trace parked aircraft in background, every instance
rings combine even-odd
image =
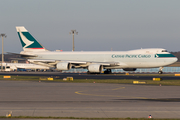
[[[40,65],[33,64],[21,63],[4,63],[2,64],[3,66],[3,71],[17,71],[19,69],[29,69],[37,71],[35,70],[41,70],[45,71],[50,69],[50,67],[48,67]],[[1,69],[1,65],[0,67]]]
[[[44,48],[23,26],[17,26],[16,29],[22,45],[24,51],[20,52],[21,56],[28,59],[28,61],[32,63],[49,67],[53,67],[59,70],[68,70],[72,68],[83,68],[88,69],[88,73],[102,73],[104,68],[105,69],[104,73],[111,73],[111,69],[122,69],[126,71],[134,71],[138,68],[151,68],[160,67],[159,73],[162,73],[162,69],[164,65],[165,66],[172,64],[177,61],[177,58],[173,55],[168,52],[165,49],[159,48],[142,49],[127,51],[104,51],[84,52],[86,51],[76,52],[77,51],[68,52],[50,51]]]

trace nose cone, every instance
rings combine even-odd
[[[174,60],[172,61],[177,62],[178,60],[178,58],[176,57],[172,59]]]
[[[172,58],[167,59],[169,58],[165,58],[166,60],[165,59],[166,63],[165,61],[166,65],[165,66],[173,64],[176,62],[177,62],[178,58],[176,57],[170,57]]]
[[[169,62],[171,63],[169,64],[172,64],[176,62],[177,62],[178,58],[176,57],[172,57],[174,58],[171,58]]]
[[[170,54],[171,58],[170,56],[170,62],[171,60],[172,64],[178,61],[178,58],[172,54]]]

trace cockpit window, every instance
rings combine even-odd
[[[162,52],[169,52],[166,50],[162,50]]]

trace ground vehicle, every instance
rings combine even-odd
[[[2,65],[1,67],[0,65],[0,71],[10,72],[11,70],[9,65],[5,64],[3,64],[3,70],[2,68],[1,70]]]

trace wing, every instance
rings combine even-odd
[[[104,68],[109,67],[114,67],[123,65],[124,67],[124,63],[116,62],[102,62],[86,61],[74,61],[62,60],[64,61],[58,60],[50,60],[34,59],[28,59],[29,62],[32,63],[40,65],[42,65],[50,67],[55,67],[56,69],[57,64],[63,64],[61,65],[65,64],[63,65],[67,64],[65,65],[71,64],[71,67],[74,68],[86,68],[90,65],[93,65],[94,64],[103,66]]]

